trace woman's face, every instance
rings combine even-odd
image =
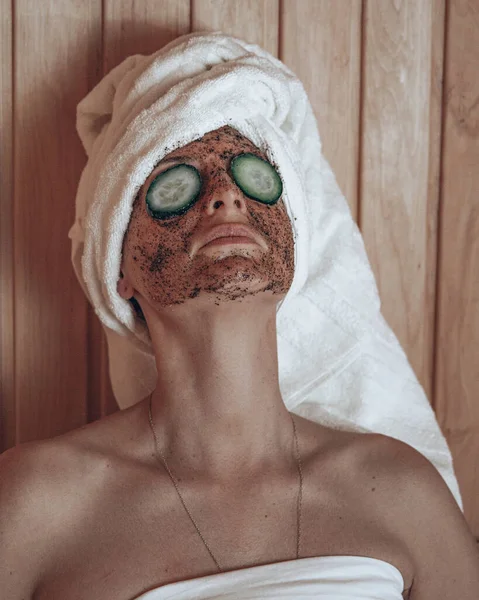
[[[166,155],[157,165],[140,190],[135,200],[128,228],[123,241],[122,270],[123,278],[119,280],[118,290],[122,297],[129,299],[133,294],[143,307],[145,300],[154,307],[162,307],[186,302],[190,299],[234,299],[261,292],[275,295],[275,303],[283,298],[291,286],[294,275],[294,242],[291,223],[281,196],[276,204],[270,206],[245,196],[228,172],[229,163],[238,153],[251,152],[266,160],[267,156],[249,140],[231,127],[224,126]],[[182,155],[176,164],[185,163],[197,168],[203,180],[198,200],[184,214],[163,220],[152,217],[147,211],[145,196],[151,183],[160,172],[175,164],[173,159]],[[238,223],[249,226],[259,238],[260,244],[217,245],[201,248],[205,235],[212,227],[226,223]]]

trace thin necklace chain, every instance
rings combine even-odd
[[[158,447],[158,442],[152,419],[152,408],[151,410],[153,392],[152,392],[149,399],[149,419],[150,425],[155,441],[156,457],[160,456],[174,486],[186,511],[215,564],[220,572],[223,572],[200,531],[196,523],[185,504],[177,485],[165,460]],[[300,481],[297,508],[297,533],[296,554],[296,558],[299,558],[299,552],[301,533],[301,506],[303,481],[301,461],[295,423],[291,412],[290,414],[293,425],[293,429],[296,451],[296,456]]]

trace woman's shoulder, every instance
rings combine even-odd
[[[379,433],[367,433],[337,430],[320,425],[327,452],[323,452],[334,467],[335,472],[342,472],[346,481],[355,486],[359,493],[364,494],[370,497],[372,493],[381,498],[381,502],[385,503],[386,496],[393,500],[403,487],[405,479],[414,477],[414,471],[416,467],[426,464],[431,468],[435,467],[419,452],[415,448],[396,438]],[[400,509],[400,504],[396,502],[395,505]]]
[[[65,489],[70,489],[74,482],[80,482],[83,487],[96,478],[116,460],[122,460],[122,451],[126,456],[130,450],[127,440],[132,438],[131,421],[119,411],[98,420],[49,438],[21,443],[0,454],[0,470],[2,482],[8,478],[11,487],[28,488],[33,492],[30,497],[39,496],[47,489],[49,498],[54,499],[57,491],[60,498]]]
[[[70,529],[72,515],[80,514],[94,491],[100,492],[118,473],[122,473],[130,461],[134,444],[128,445],[128,440],[135,436],[132,432],[128,436],[128,423],[119,412],[50,438],[20,443],[0,454],[0,512],[8,510],[12,521],[16,522],[18,535],[26,529],[43,539],[40,530],[44,531],[46,538],[62,537],[62,533]]]
[[[378,433],[366,433],[334,429],[320,424],[309,421],[304,428],[306,434],[303,439],[309,440],[305,448],[307,458],[304,462],[310,465],[310,476],[320,485],[326,482],[329,489],[340,498],[347,498],[357,509],[358,514],[374,514],[375,519],[383,519],[386,524],[393,514],[400,534],[400,512],[403,507],[398,500],[405,478],[411,477],[411,468],[421,460],[421,455],[413,448],[400,440]],[[408,518],[404,513],[401,518]]]
[[[391,473],[391,466],[401,467],[405,460],[427,460],[417,450],[401,440],[380,433],[372,432],[365,433],[357,431],[335,429],[302,417],[295,416],[295,420],[299,418],[304,427],[305,437],[311,441],[311,447],[316,449],[317,453],[325,455],[338,464],[343,464],[348,467],[362,467],[361,472],[364,473],[363,469],[368,468],[377,469],[383,467],[387,473]]]
[[[306,452],[310,451],[319,463],[323,459],[334,464],[335,470],[342,467],[356,471],[361,466],[366,467],[378,461],[387,460],[387,456],[392,457],[395,453],[395,444],[403,444],[399,440],[377,433],[365,433],[354,431],[336,429],[303,417],[295,416],[295,420],[301,424]]]
[[[73,498],[70,487],[76,483],[71,468],[73,454],[67,444],[60,444],[54,439],[48,439],[21,443],[0,454],[0,528],[2,540],[0,554],[0,564],[5,568],[0,570],[0,579],[10,592],[19,593],[23,597],[31,597],[40,573],[44,571],[50,563],[52,540],[60,547],[71,520],[72,504],[69,499]],[[16,576],[22,577],[17,581]]]
[[[64,482],[65,469],[74,455],[73,447],[59,437],[23,442],[7,450],[0,455],[0,478],[3,484],[8,480],[8,486],[10,490],[19,489],[26,486],[32,492],[43,488],[51,490],[56,484]]]
[[[68,522],[72,505],[69,499],[73,497],[72,493],[79,484],[85,486],[101,464],[101,453],[93,452],[86,440],[85,431],[73,431],[55,437],[21,443],[9,449],[0,455],[0,490],[4,490],[1,495],[6,503],[25,518],[30,514],[39,524],[43,523],[48,527],[61,524],[63,512]]]
[[[59,466],[70,464],[71,468],[91,469],[92,465],[99,465],[108,464],[116,460],[120,461],[132,458],[138,451],[138,446],[136,442],[140,428],[145,428],[145,415],[141,415],[141,406],[138,404],[124,410],[120,410],[51,438],[43,441],[46,453],[48,448],[54,454],[63,455],[64,461],[60,461]]]

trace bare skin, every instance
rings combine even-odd
[[[299,480],[293,442],[292,420],[279,391],[276,331],[276,306],[291,287],[294,273],[294,244],[291,224],[282,199],[271,208],[245,196],[226,172],[231,157],[243,152],[253,152],[267,160],[264,153],[231,127],[223,127],[171,153],[167,158],[186,154],[205,180],[199,201],[184,215],[165,221],[154,220],[145,210],[144,196],[153,177],[168,163],[164,158],[147,180],[135,202],[123,248],[122,275],[117,288],[124,299],[137,299],[151,334],[159,377],[152,398],[152,412],[160,449],[178,483],[183,499],[224,571],[296,559],[296,507]],[[154,442],[148,420],[148,397],[134,406],[42,444],[42,464],[53,464],[62,475],[54,501],[55,523],[48,526],[53,540],[33,597],[37,600],[56,598],[132,600],[145,591],[166,584],[216,573],[217,569],[183,507],[170,478],[155,455]],[[400,539],[400,527],[384,509],[383,481],[379,475],[371,493],[371,467],[380,456],[374,437],[335,431],[295,415],[303,475],[303,487],[300,558],[336,555],[368,556],[389,562],[402,571],[407,591],[413,579],[413,564]],[[227,222],[247,224],[261,237],[260,245],[199,247],[209,228]]]
[[[154,443],[147,421],[147,405],[141,403],[132,407],[36,446],[37,460],[43,470],[41,479],[48,480],[49,518],[42,519],[47,549],[33,599],[91,600],[132,600],[146,591],[171,583],[218,573],[217,568],[189,518],[168,475],[154,455]],[[404,577],[403,599],[407,599],[415,568],[401,537],[402,523],[388,514],[393,477],[384,474],[390,470],[374,437],[332,430],[295,415],[302,461],[303,483],[300,558],[346,555],[371,557],[386,561],[398,568]],[[284,464],[253,478],[231,479],[228,486],[205,480],[201,473],[179,478],[178,485],[185,502],[223,572],[296,559],[298,474],[293,456],[292,434],[290,430],[289,455]]]

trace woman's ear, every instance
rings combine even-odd
[[[127,300],[133,297],[134,293],[134,289],[132,285],[128,281],[128,280],[124,275],[122,271],[120,271],[120,278],[117,283],[117,291],[121,297]]]

